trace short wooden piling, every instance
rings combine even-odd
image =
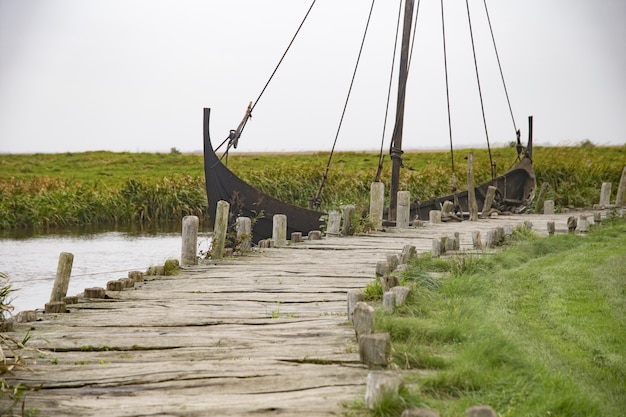
[[[74,295],[75,296],[68,296],[64,297],[62,301],[67,305],[76,304],[78,303],[78,296]]]
[[[366,381],[365,406],[369,409],[375,409],[385,400],[389,400],[394,399],[399,396],[399,392],[403,385],[403,380],[396,372],[390,371],[373,371],[368,374]]]
[[[50,303],[61,301],[67,294],[72,268],[74,256],[72,253],[62,252],[59,257],[57,272],[50,299]]]
[[[431,224],[440,224],[442,220],[442,212],[439,210],[430,210],[429,213],[429,220]]]
[[[447,200],[445,201],[444,201],[442,205],[441,214],[442,218],[446,218],[452,215],[453,213],[454,207],[454,203],[451,201]]]
[[[395,271],[398,267],[400,263],[400,259],[397,254],[389,254],[391,255],[387,255],[387,263],[389,264],[389,268],[390,272],[391,272]]]
[[[431,252],[431,256],[434,258],[440,257],[441,253],[441,239],[435,238],[432,241]]]
[[[98,287],[93,287],[89,288],[85,288],[84,290],[84,294],[85,298],[102,299],[106,298],[106,292],[104,288]]]
[[[393,312],[395,307],[395,299],[396,297],[394,292],[390,291],[386,291],[383,295],[383,309],[388,312]]]
[[[353,323],[353,319],[354,311],[355,307],[358,302],[363,302],[365,299],[365,295],[363,291],[356,289],[351,289],[353,290],[348,290],[347,295],[347,310],[348,320]]]
[[[287,240],[286,236],[287,232],[287,216],[284,214],[275,214],[273,217],[273,227],[272,240],[274,240],[276,247],[283,247],[287,245]]]
[[[596,213],[595,211],[593,215],[594,217],[594,224],[601,224],[602,222],[602,213],[598,211]]]
[[[409,288],[405,286],[396,286],[390,289],[394,293],[395,297],[395,304],[396,306],[400,306],[404,304],[408,297],[410,292]]]
[[[392,271],[391,270],[390,266],[388,261],[378,261],[376,265],[376,276],[382,276],[387,274]]]
[[[311,240],[321,240],[322,238],[322,236],[321,231],[317,230],[313,230],[308,233],[308,239]]]
[[[112,280],[107,282],[106,286],[106,290],[109,291],[122,291],[125,287],[124,283],[123,283],[119,280]]]
[[[66,307],[66,303],[62,301],[51,301],[50,303],[46,303],[44,307],[44,310],[46,314],[62,313],[66,313],[67,311]]]
[[[473,248],[476,249],[481,249],[483,248],[480,231],[472,231],[472,238]]]
[[[388,365],[389,357],[391,350],[391,341],[389,333],[371,333],[369,334],[364,334],[358,339],[359,347],[359,353],[361,362],[367,365],[369,369],[374,368],[384,367]]]
[[[346,205],[343,210],[343,224],[341,230],[341,236],[347,236],[352,234],[353,225],[352,224],[352,218],[354,213],[356,209],[354,205]]]
[[[473,172],[474,172],[473,163],[473,152],[469,152],[468,157],[468,195],[469,217],[469,221],[478,221],[478,210],[475,192]]]
[[[402,253],[400,259],[400,264],[408,264],[410,260],[416,257],[417,255],[416,247],[412,245],[405,245],[403,248]]]
[[[143,282],[144,280],[144,275],[142,271],[129,271],[128,274],[128,278],[130,278],[134,280],[134,282]]]
[[[357,302],[354,309],[353,314],[353,321],[355,333],[358,340],[362,335],[372,333],[374,330],[374,319],[375,311],[373,307],[364,302]]]
[[[497,188],[493,186],[489,186],[487,191],[482,210],[480,217],[482,218],[486,218],[490,213],[493,202],[497,189]]]
[[[397,200],[396,223],[396,227],[401,229],[405,229],[409,227],[410,217],[410,191],[399,191],[397,194]]]
[[[547,222],[547,229],[549,236],[553,236],[555,232],[555,222],[553,221],[549,221],[551,222]]]
[[[553,215],[555,212],[555,204],[554,200],[546,200],[544,201],[543,210],[543,214],[549,215]]]
[[[328,221],[326,231],[326,236],[337,236],[340,234],[341,220],[341,213],[337,211],[333,210],[328,213]]]
[[[378,277],[380,285],[384,292],[389,291],[394,287],[399,285],[399,281],[397,276],[395,275],[394,275],[389,274]]]
[[[576,217],[572,216],[569,216],[567,222],[568,232],[572,234],[575,230],[577,226],[577,221]]]
[[[601,188],[600,201],[599,203],[602,207],[610,205],[611,187],[611,183],[609,182],[603,182]]]
[[[198,261],[197,254],[197,240],[199,224],[199,220],[197,216],[184,216],[182,222],[182,238],[181,261],[181,266],[197,265]]]
[[[302,232],[292,232],[291,235],[291,242],[294,243],[299,243],[303,242]]]
[[[621,207],[625,205],[626,205],[626,165],[623,169],[620,181],[618,186],[615,204],[617,207]]]
[[[586,215],[580,215],[578,220],[578,224],[577,225],[576,230],[582,233],[586,233],[589,232],[590,226],[589,222]]]
[[[384,192],[385,194],[384,185],[382,182],[372,182],[370,188],[370,219],[372,222],[374,230],[382,230],[382,223],[384,207]]]
[[[220,200],[217,204],[214,226],[211,255],[211,259],[222,259],[224,255],[224,250],[226,239],[230,204],[224,200]]]
[[[238,249],[239,253],[243,254],[249,251],[251,247],[252,231],[252,225],[250,217],[238,217],[236,221],[237,240],[238,244]]]

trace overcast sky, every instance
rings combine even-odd
[[[174,147],[183,152],[202,150],[202,108],[212,107],[211,134],[214,142],[221,142],[240,121],[249,101],[256,100],[309,6],[310,0],[0,0],[0,153],[71,152],[94,150],[167,152]],[[489,12],[516,123],[526,140],[528,115],[534,115],[535,142],[540,145],[575,144],[587,139],[598,145],[625,145],[626,137],[626,0],[488,0]],[[330,150],[336,133],[371,1],[364,0],[319,0],[276,76],[258,103],[237,151],[273,151]],[[404,149],[449,147],[443,64],[440,1],[422,0],[407,95]],[[378,0],[337,146],[341,150],[371,150],[380,148],[398,0]],[[445,7],[453,141],[456,146],[484,146],[485,138],[469,37],[465,0],[446,0]],[[515,139],[513,124],[506,103],[481,0],[469,0],[490,143],[503,145]]]

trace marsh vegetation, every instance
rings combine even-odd
[[[87,225],[146,223],[179,220],[186,215],[197,215],[203,220],[208,219],[202,155],[173,152],[164,154],[152,153],[116,153],[100,151],[80,153],[17,155],[0,155],[0,228],[42,228]],[[566,207],[589,207],[598,202],[601,182],[618,183],[626,160],[626,147],[606,147],[580,146],[561,148],[544,147],[534,149],[534,166],[538,183],[547,182],[550,186],[547,197],[555,200],[557,210]],[[229,156],[229,168],[244,180],[264,192],[283,201],[306,207],[320,186],[329,155],[322,152],[301,154],[234,154]],[[368,207],[370,183],[375,179],[378,157],[375,153],[341,152],[335,154],[322,196],[324,211],[336,208],[343,204],[355,204],[358,212]],[[450,152],[409,152],[405,153],[400,187],[410,191],[413,198],[424,200],[451,193],[452,188]],[[489,159],[486,150],[474,150],[476,183],[488,180],[490,175]],[[501,174],[514,163],[515,150],[508,148],[496,148],[491,151]],[[465,158],[470,150],[457,150],[454,156],[456,163],[455,170],[460,185],[466,182]],[[381,180],[389,187],[389,176],[384,172]]]

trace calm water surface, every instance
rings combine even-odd
[[[106,287],[107,281],[127,276],[128,271],[135,270],[145,271],[149,266],[163,264],[166,259],[180,259],[182,242],[180,230],[175,227],[158,230],[145,231],[129,230],[101,231],[91,232],[71,230],[33,236],[0,235],[0,270],[8,275],[13,289],[17,290],[13,295],[14,314],[22,310],[42,309],[49,299],[56,274],[60,252],[68,252],[74,254],[74,258],[68,293],[75,296],[88,287]],[[209,240],[209,232],[200,231],[199,236],[199,250],[206,250]]]

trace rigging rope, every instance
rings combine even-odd
[[[372,0],[371,5],[361,43],[352,77],[343,109],[338,127],[336,133],[332,148],[331,149],[328,162],[319,188],[315,197],[310,200],[310,206],[319,209],[321,202],[321,194],[324,186],[327,179],[330,166],[336,145],[348,104],[351,94],[359,64],[364,47],[364,45],[371,19],[374,6],[376,0]]]
[[[419,16],[420,0],[418,0],[416,8],[415,23],[412,29],[413,33],[411,41],[411,47],[407,65],[407,72],[411,71],[410,70],[410,66],[412,59],[414,46],[415,44],[415,39],[417,28],[417,21]]]
[[[495,167],[490,146],[487,126],[484,105],[482,94],[476,54],[475,46],[470,13],[469,4],[468,0],[466,0],[466,5],[468,20],[474,63],[479,94],[482,114],[483,122],[487,144],[491,168],[492,178],[494,180],[496,176]]]
[[[508,91],[504,77],[501,63],[498,51],[488,9],[486,0],[483,0],[486,15],[489,27],[493,45],[496,58],[505,94],[514,129],[516,136],[517,143],[518,161],[521,157],[522,151],[522,147],[520,137],[520,131],[517,127],[514,116],[509,96]]]
[[[379,157],[379,162],[375,178],[375,182],[380,182],[383,166],[384,157],[383,152],[384,143],[389,111],[393,78],[397,48],[401,17],[402,4],[402,0],[399,0],[398,13],[396,29],[393,52],[392,56],[387,97],[384,120],[381,138],[381,143]]]
[[[236,130],[231,130],[229,135],[215,151],[216,151],[227,141],[229,141],[226,149],[220,160],[227,154],[231,147],[237,148],[238,139],[239,139],[247,123],[248,119],[252,117],[252,111],[256,106],[274,77],[296,38],[303,26],[317,0],[313,0],[300,24],[297,29],[283,54],[254,103],[250,102],[246,111],[246,114]]]
[[[443,0],[441,0],[441,10],[442,32],[444,62],[445,83],[446,87],[447,111],[449,134],[451,163],[452,183],[452,190],[454,194],[454,203],[456,207],[458,205],[457,188],[453,148],[453,142],[451,118],[451,112],[449,88],[448,69],[447,59],[446,38],[444,8]]]

